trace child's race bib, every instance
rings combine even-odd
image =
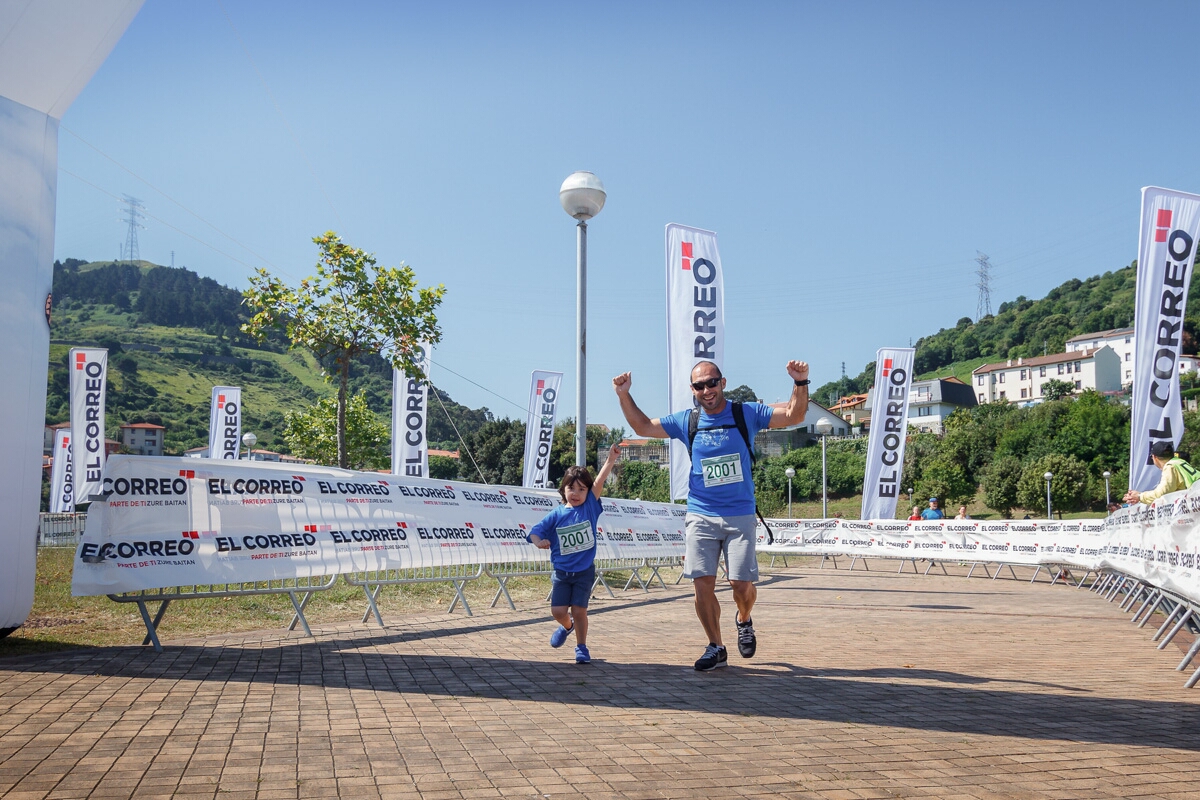
[[[742,482],[743,476],[740,455],[734,454],[705,458],[701,459],[702,473],[705,487],[709,487],[727,484]]]
[[[590,520],[586,520],[577,524],[556,528],[559,541],[559,549],[560,555],[564,556],[592,549],[595,545],[595,537]]]

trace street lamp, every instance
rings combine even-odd
[[[788,481],[788,515],[790,519],[793,515],[792,510],[792,481],[796,473],[794,468],[789,467],[784,471]]]
[[[912,504],[912,498],[914,490],[913,487],[909,487],[907,491],[910,508]]]
[[[827,474],[826,443],[827,435],[832,431],[833,427],[832,423],[827,419],[821,418],[815,424],[816,431],[821,435],[822,447],[822,519],[828,519],[827,506]]]
[[[247,432],[242,437],[242,442],[248,449],[247,458],[248,462],[253,460],[253,448],[257,441],[257,436],[251,432]]]
[[[1051,482],[1054,475],[1048,471],[1043,476],[1046,483],[1047,516],[1048,519],[1053,519],[1052,515],[1051,496]]]
[[[606,193],[600,180],[592,172],[576,171],[566,178],[560,188],[560,203],[568,215],[577,220],[577,342],[576,465],[586,467],[586,420],[585,416],[586,380],[586,280],[587,220],[598,214],[605,204]]]
[[[1106,488],[1106,509],[1111,504],[1110,491],[1110,484],[1111,472],[1106,470],[1102,474],[1103,479],[1104,477]]]

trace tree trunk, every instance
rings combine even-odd
[[[341,361],[340,380],[338,394],[337,417],[337,444],[338,466],[344,469],[348,468],[348,455],[346,441],[346,417],[349,371],[349,357],[344,357]]]

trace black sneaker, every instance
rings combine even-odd
[[[702,657],[695,662],[694,667],[696,671],[709,671],[721,667],[726,667],[728,662],[726,647],[710,643],[706,648]]]
[[[743,622],[737,622],[735,617],[737,629],[738,647],[740,655],[745,658],[750,658],[756,653],[756,637],[751,618]]]

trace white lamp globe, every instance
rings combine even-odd
[[[795,477],[796,473],[793,467],[788,467],[785,471],[786,477],[790,479]]]
[[[815,427],[818,433],[822,435],[828,435],[833,429],[833,424],[827,419],[822,418],[815,423]]]
[[[1048,482],[1052,480],[1053,476],[1054,475],[1050,472],[1046,472],[1043,476],[1044,480]]]
[[[576,171],[566,178],[560,188],[560,203],[567,214],[578,221],[585,221],[597,215],[605,204],[606,192],[601,181],[593,173],[586,171]]]
[[[257,438],[255,434],[247,432],[242,437],[242,441],[243,445],[249,448],[253,447],[257,443]]]

